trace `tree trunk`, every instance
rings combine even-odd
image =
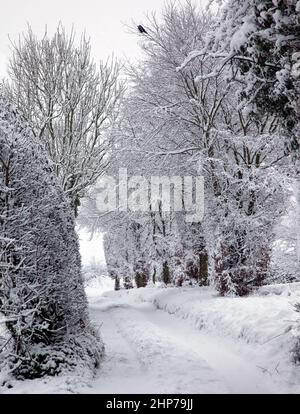
[[[208,255],[205,249],[200,253],[199,258],[199,284],[202,286],[207,286],[208,284]]]

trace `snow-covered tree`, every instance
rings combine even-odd
[[[282,122],[287,132],[292,130],[298,121],[297,109],[299,86],[296,81],[299,77],[300,29],[300,22],[299,17],[300,5],[298,0],[285,1],[257,0],[233,1],[225,1],[220,13],[220,18],[213,36],[214,46],[217,53],[223,61],[217,67],[224,65],[224,59],[229,63],[239,69],[237,76],[247,87],[240,94],[251,111],[259,116],[263,113],[280,114]],[[298,142],[292,142],[297,147]]]
[[[203,223],[199,225],[184,223],[184,215],[152,213],[152,225],[143,223],[143,229],[148,228],[147,251],[153,268],[158,268],[163,280],[173,280],[180,285],[186,279],[197,277],[200,282],[206,284],[208,279],[215,284],[222,294],[233,293],[244,295],[265,281],[270,269],[271,250],[274,239],[274,227],[285,210],[287,175],[285,169],[286,150],[284,140],[280,139],[279,116],[275,113],[264,112],[258,117],[254,117],[241,104],[241,96],[245,88],[243,83],[239,83],[237,76],[238,68],[226,64],[228,60],[219,65],[219,60],[207,46],[207,34],[217,23],[211,14],[200,12],[190,1],[181,5],[169,4],[165,9],[162,21],[158,22],[154,16],[150,16],[147,27],[147,33],[141,42],[144,57],[140,65],[129,67],[128,72],[131,87],[122,109],[123,119],[114,150],[116,166],[126,166],[132,174],[136,171],[146,177],[153,175],[204,175],[206,213]],[[129,222],[134,217],[128,215]]]
[[[20,37],[19,42],[12,44],[12,56],[9,63],[8,71],[10,76],[6,86],[6,94],[22,114],[30,126],[35,136],[43,142],[53,163],[54,170],[64,191],[69,196],[76,215],[80,200],[89,186],[95,183],[98,177],[102,175],[109,162],[107,154],[110,146],[109,131],[117,115],[119,102],[123,91],[123,85],[118,81],[120,65],[113,59],[99,65],[95,64],[91,56],[91,47],[89,39],[83,34],[78,45],[73,32],[69,36],[60,24],[52,38],[46,33],[41,39],[37,38],[29,27],[28,32]]]
[[[297,252],[297,248],[299,245],[299,233],[298,228],[295,224],[295,217],[298,217],[299,212],[297,210],[300,205],[297,201],[297,193],[298,189],[295,183],[291,188],[290,201],[290,205],[286,213],[282,218],[276,228],[276,238],[273,249],[272,256],[272,269],[270,283],[279,283],[296,282],[300,281],[299,264],[299,252]]]
[[[281,222],[275,247],[275,253],[282,252],[281,260],[285,263],[278,266],[278,253],[276,258],[274,271],[281,274],[273,275],[276,281],[282,276],[286,282],[298,277],[300,262],[300,145],[299,137],[300,123],[300,2],[296,0],[249,0],[241,1],[229,0],[223,2],[218,21],[207,43],[210,47],[216,62],[216,68],[214,73],[219,73],[227,65],[232,69],[232,79],[244,85],[239,94],[241,105],[249,114],[251,118],[261,123],[264,116],[277,118],[278,127],[277,139],[273,142],[274,147],[285,145],[285,152],[290,153],[289,174],[295,180],[296,209],[296,221],[294,226],[296,237],[293,241],[294,232]],[[300,361],[300,339],[295,348],[295,360]],[[292,264],[286,257],[292,255]],[[289,188],[294,187],[293,183],[289,182]]]
[[[210,38],[210,45],[214,52],[213,54],[216,59],[216,72],[228,64],[234,69],[236,80],[245,85],[240,94],[241,101],[253,118],[260,119],[262,114],[276,115],[281,128],[280,140],[284,140],[287,151],[292,153],[291,171],[297,183],[296,197],[300,206],[300,166],[300,153],[299,130],[300,108],[300,4],[298,0],[285,1],[259,0],[233,1],[223,1],[218,21]],[[300,263],[300,236],[298,242],[298,266]],[[297,223],[298,229],[300,229],[300,217],[298,213]]]
[[[231,81],[233,68],[215,70],[216,60],[206,48],[204,29],[209,29],[213,22],[211,16],[202,14],[187,2],[183,7],[172,5],[167,7],[161,25],[153,18],[147,27],[148,34],[143,43],[143,49],[146,57],[140,71],[133,67],[131,76],[134,86],[133,99],[137,102],[141,118],[140,125],[150,125],[145,133],[141,127],[134,137],[141,137],[143,144],[138,147],[142,151],[149,147],[148,153],[155,159],[165,161],[164,168],[172,172],[172,165],[181,166],[180,171],[187,172],[187,166],[205,177],[206,213],[204,223],[199,229],[203,230],[201,248],[208,251],[210,259],[211,281],[215,281],[221,293],[226,293],[222,278],[230,278],[237,294],[245,294],[262,283],[268,273],[270,249],[273,238],[273,227],[284,209],[281,203],[284,198],[283,176],[275,166],[285,156],[284,145],[274,147],[278,133],[278,119],[277,115],[263,114],[257,122],[240,105],[240,93],[243,87]],[[221,254],[223,258],[222,265],[214,259]],[[189,231],[186,227],[183,232],[185,239]],[[194,248],[199,241],[193,240]],[[220,242],[220,249],[215,249]],[[189,49],[190,44],[194,50]]]
[[[89,322],[86,297],[84,292],[77,236],[74,227],[74,218],[67,199],[59,185],[45,151],[18,114],[1,97],[0,104],[0,266],[0,312],[6,325],[8,338],[6,347],[2,349],[1,362],[11,372],[18,377],[32,378],[56,374],[79,365],[93,367],[97,366],[103,352],[103,347]]]

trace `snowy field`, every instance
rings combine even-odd
[[[257,294],[247,298],[220,298],[210,288],[148,288],[117,292],[104,290],[112,288],[107,281],[88,287],[91,318],[101,331],[107,350],[105,359],[95,379],[84,373],[46,380],[22,381],[12,381],[0,390],[4,393],[188,393],[300,393],[300,378],[299,367],[292,366],[291,353],[295,338],[294,323],[298,316],[292,306],[300,300],[300,284],[280,285],[263,288]]]

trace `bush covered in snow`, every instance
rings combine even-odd
[[[31,378],[57,374],[66,368],[73,368],[79,363],[84,363],[92,368],[98,365],[103,353],[103,346],[89,322],[86,297],[84,292],[77,236],[74,229],[74,219],[68,202],[57,182],[50,163],[44,151],[12,108],[1,99],[0,104],[0,264],[0,312],[3,316],[8,337],[7,346],[2,349],[1,364],[16,376]]]

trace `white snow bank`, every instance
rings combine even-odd
[[[262,369],[287,377],[286,380],[299,386],[300,380],[299,369],[294,368],[291,351],[295,345],[296,337],[300,335],[299,328],[299,316],[294,309],[294,305],[300,301],[300,282],[286,285],[275,285],[261,288],[255,295],[241,298],[225,297],[218,296],[216,292],[210,288],[169,288],[165,289],[143,288],[127,291],[111,292],[104,295],[108,300],[107,305],[118,302],[118,306],[123,306],[131,302],[151,302],[156,308],[183,319],[195,327],[208,333],[229,339],[233,339],[239,346],[249,345],[253,355],[257,353],[261,355]]]
[[[294,293],[296,293],[296,296],[300,291],[300,282],[293,282],[295,283],[283,284],[267,285],[260,288],[259,287],[258,294],[261,295],[277,295],[290,296]]]

